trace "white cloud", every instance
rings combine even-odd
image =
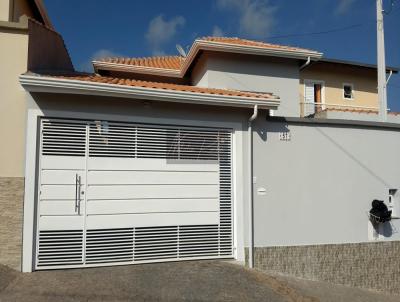
[[[275,14],[277,7],[270,5],[268,0],[216,0],[217,6],[218,7],[223,10],[233,10],[239,12],[239,32],[244,35],[253,38],[264,38],[268,36],[276,23]]]
[[[93,53],[91,57],[86,61],[81,64],[80,65],[78,69],[79,69],[79,71],[89,72],[93,72],[93,68],[92,61],[98,59],[112,57],[122,57],[122,55],[115,52],[111,50],[105,49],[100,49]]]
[[[215,26],[213,27],[212,36],[219,37],[225,36],[224,35],[224,34],[221,28],[217,26]]]
[[[185,22],[185,18],[181,16],[177,16],[169,20],[165,20],[163,15],[158,15],[150,21],[147,32],[146,31],[145,37],[151,48],[153,55],[159,55],[163,54],[162,48],[166,43],[170,42],[173,37],[174,37],[176,33],[178,28],[184,26]]]
[[[275,23],[274,14],[277,8],[268,6],[266,3],[261,3],[257,1],[250,4],[244,12],[240,21],[240,31],[252,37],[261,38],[265,38],[269,34]]]
[[[344,14],[349,11],[349,10],[356,0],[339,0],[338,7],[337,5],[336,12],[338,14]]]

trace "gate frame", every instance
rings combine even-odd
[[[96,120],[108,120],[139,123],[179,125],[185,126],[204,127],[227,128],[232,130],[232,182],[233,192],[232,196],[233,242],[233,258],[244,265],[244,194],[245,192],[243,186],[244,182],[243,175],[246,169],[244,169],[244,156],[243,151],[244,131],[242,122],[210,121],[152,117],[140,115],[124,115],[55,110],[27,109],[26,138],[25,173],[24,203],[23,226],[22,259],[22,272],[31,272],[35,270],[35,260],[37,222],[36,219],[37,215],[39,159],[40,137],[40,118],[47,118],[81,119]]]

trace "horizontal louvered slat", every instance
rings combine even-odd
[[[181,226],[154,228],[135,228],[135,261],[151,260],[162,257],[163,259],[168,258],[175,258],[177,259],[189,257],[198,257],[217,256],[219,253],[219,244],[218,225],[213,225],[209,226]]]
[[[43,120],[41,129],[42,133],[42,155],[63,156],[85,156],[86,148],[86,122],[63,122],[55,120]]]
[[[87,264],[94,263],[117,262],[132,261],[133,259],[133,228],[129,228],[125,229],[120,229],[88,230],[86,233],[86,255],[85,259]]]
[[[219,253],[219,246],[218,225],[205,227],[201,226],[180,226],[179,231],[179,236],[180,240],[179,245],[179,254],[180,258],[190,257],[213,256],[217,256]]]
[[[96,157],[135,157],[135,151],[136,127],[129,124],[123,124],[104,121],[99,121],[90,123],[89,146],[89,156]]]
[[[62,264],[63,265],[78,265],[83,263],[83,231],[79,230],[73,230],[71,231],[40,231],[39,234],[38,246],[37,265],[40,266],[49,266]]]
[[[178,229],[177,225],[172,227],[160,227],[138,228],[135,229],[134,257],[134,260],[137,261],[150,260],[164,258],[178,258]]]

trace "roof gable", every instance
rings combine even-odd
[[[224,53],[239,53],[253,55],[270,56],[300,59],[305,59],[309,57],[315,59],[319,59],[323,54],[313,50],[301,48],[274,44],[237,38],[217,37],[204,37],[195,40],[191,47],[189,52],[186,57],[176,56],[151,57],[145,58],[106,58],[93,61],[95,71],[103,70],[150,74],[161,76],[169,76],[177,78],[183,78],[191,66],[195,64],[195,60],[200,51],[216,51]]]

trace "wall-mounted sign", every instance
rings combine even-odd
[[[279,135],[279,140],[282,141],[290,141],[291,139],[291,132],[289,131],[285,131],[287,132],[280,132]]]

